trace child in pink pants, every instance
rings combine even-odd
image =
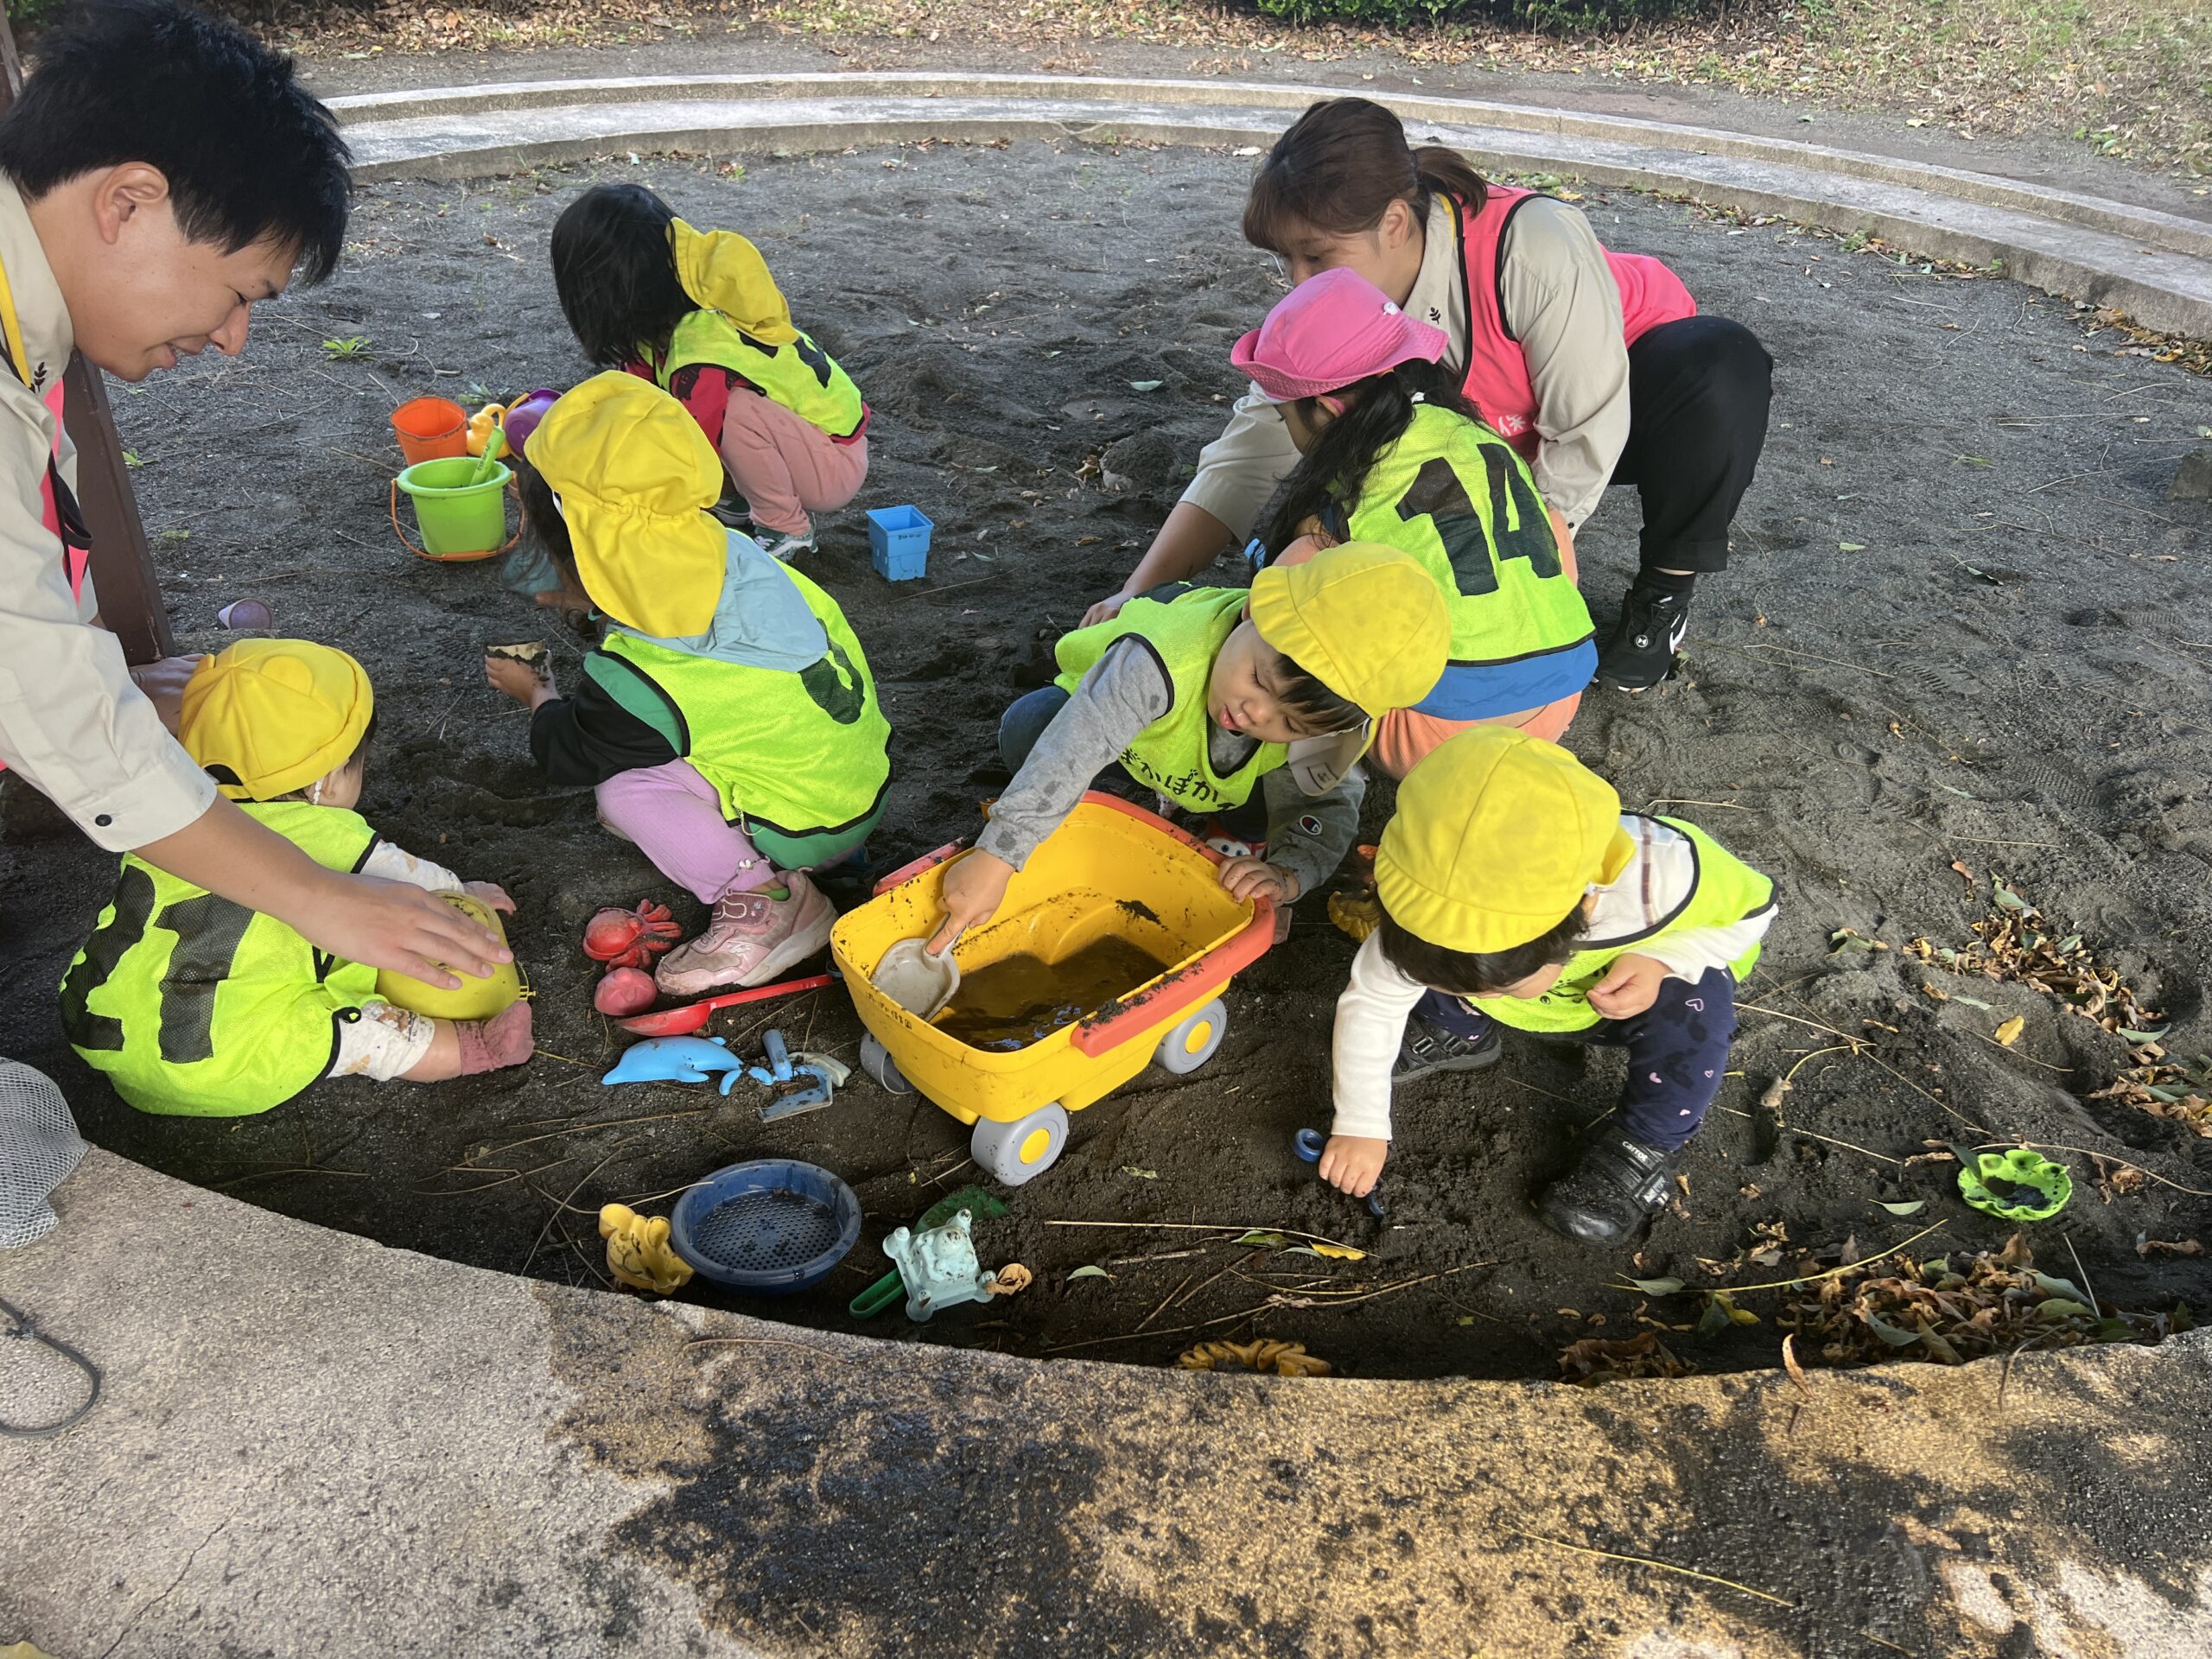
[[[817,546],[811,513],[841,509],[855,497],[867,475],[868,410],[849,374],[792,321],[788,305],[753,244],[733,232],[697,232],[650,189],[633,184],[601,184],[588,188],[559,216],[550,244],[556,284],[564,313],[587,356],[598,366],[620,369],[654,382],[683,404],[718,452],[728,477],[747,500],[756,541],[770,556],[784,561]]]

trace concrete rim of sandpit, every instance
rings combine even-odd
[[[327,101],[346,131],[361,178],[470,178],[644,149],[723,156],[819,151],[927,139],[980,143],[1016,138],[1245,148],[1267,146],[1311,100],[1354,91],[1394,107],[1416,142],[1446,143],[1492,172],[1556,174],[1579,181],[1681,195],[1699,203],[1877,237],[1910,256],[1991,266],[2053,295],[2120,311],[2148,330],[2212,339],[2212,223],[2085,194],[2036,187],[1993,175],[1719,129],[1474,99],[1377,92],[1374,88],[1186,79],[896,71],[856,73],[611,77],[505,82],[338,96]]]

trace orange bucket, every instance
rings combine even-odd
[[[409,466],[427,461],[462,456],[467,454],[467,413],[460,405],[443,398],[424,396],[404,404],[391,416],[395,435]]]

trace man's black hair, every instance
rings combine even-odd
[[[1435,944],[1412,933],[1386,911],[1379,927],[1384,957],[1410,980],[1450,995],[1466,996],[1496,995],[1546,968],[1567,962],[1588,925],[1579,902],[1563,920],[1535,939],[1495,952],[1460,951]]]
[[[639,184],[613,183],[593,185],[562,212],[551,232],[550,251],[558,299],[585,357],[600,368],[620,368],[647,349],[663,351],[678,321],[700,307],[685,293],[677,272],[670,228],[677,215],[658,194]]]
[[[232,253],[266,240],[295,248],[304,281],[319,282],[334,270],[342,251],[351,196],[350,154],[328,110],[296,82],[291,58],[260,45],[240,29],[171,0],[98,0],[39,39],[34,73],[0,125],[0,168],[33,200],[84,174],[137,161],[156,168],[167,178],[175,220],[187,238]]]

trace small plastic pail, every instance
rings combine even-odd
[[[395,531],[410,550],[435,561],[462,562],[493,556],[514,544],[507,534],[505,491],[512,473],[504,463],[493,463],[481,482],[471,482],[480,463],[476,459],[464,455],[415,463],[392,481],[391,506]],[[403,491],[410,496],[423,542],[420,548],[409,541],[397,518],[397,498]]]
[[[417,397],[402,405],[391,417],[395,435],[409,467],[430,460],[463,456],[467,451],[467,416],[461,406],[439,397]]]

